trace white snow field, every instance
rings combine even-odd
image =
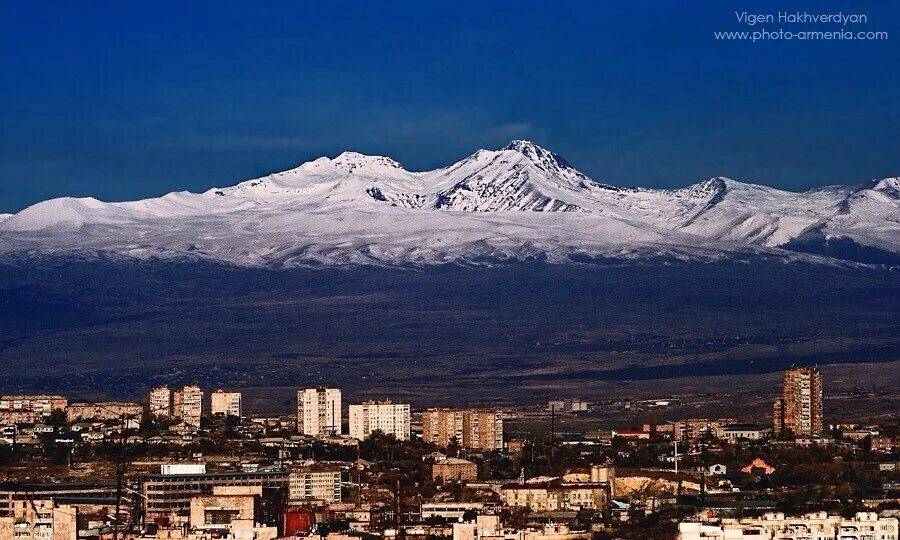
[[[161,197],[128,202],[103,202],[93,198],[59,198],[41,202],[12,215],[0,214],[0,256],[53,256],[185,259],[206,259],[240,265],[296,266],[300,265],[468,263],[536,258],[557,263],[585,257],[636,259],[659,256],[706,261],[758,254],[832,264],[842,256],[799,247],[840,242],[890,256],[900,255],[900,178],[888,178],[857,186],[834,186],[798,193],[717,177],[675,190],[621,188],[595,182],[551,152],[528,141],[515,141],[499,151],[480,150],[453,165],[432,171],[410,172],[390,158],[345,152],[333,159],[322,157],[283,172],[200,193],[174,192]]]

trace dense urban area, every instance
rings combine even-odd
[[[299,388],[295,410],[281,415],[245,415],[240,389],[217,389],[208,393],[196,385],[151,388],[144,403],[99,402],[63,395],[1,395],[0,404],[0,540],[165,539],[203,540],[222,538],[253,540],[308,537],[430,540],[773,539],[897,540],[900,511],[900,437],[896,415],[877,425],[824,421],[822,372],[810,366],[786,369],[765,425],[730,415],[737,404],[720,403],[718,417],[666,418],[670,401],[659,399],[600,405],[579,399],[560,399],[524,408],[416,408],[386,400],[343,405],[340,388]],[[615,407],[643,420],[629,424],[601,421],[605,409]],[[829,418],[840,418],[840,411],[829,411]]]

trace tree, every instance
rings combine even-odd
[[[66,412],[61,409],[53,409],[50,414],[47,418],[46,423],[53,426],[58,427],[65,426],[67,423],[67,419]]]

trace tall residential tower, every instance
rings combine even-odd
[[[422,413],[423,441],[447,447],[454,438],[456,443],[465,448],[488,450],[498,450],[503,448],[503,423],[501,414],[495,410],[467,409],[430,409]]]
[[[297,391],[297,428],[299,433],[315,436],[333,434],[340,435],[342,427],[341,390],[334,388],[308,388]]]
[[[793,367],[783,372],[782,396],[776,398],[773,408],[773,425],[775,434],[789,433],[795,436],[812,436],[819,435],[823,428],[823,409],[822,404],[823,398],[821,373],[816,367]]]
[[[387,435],[393,435],[399,440],[410,440],[410,404],[395,404],[388,401],[367,401],[362,404],[349,406],[349,435],[360,440],[367,438],[374,432],[379,431]]]

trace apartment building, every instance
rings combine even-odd
[[[898,520],[894,518],[879,518],[877,513],[862,512],[849,519],[838,516],[830,516],[824,512],[816,512],[797,517],[787,517],[781,513],[768,513],[760,518],[729,518],[714,522],[696,521],[679,523],[679,538],[683,540],[697,540],[786,539],[800,538],[808,540],[898,540]]]
[[[485,508],[485,503],[481,502],[461,502],[447,501],[445,502],[439,502],[423,503],[421,506],[421,515],[422,519],[441,518],[453,521],[459,521],[469,512],[482,513]]]
[[[342,473],[340,469],[328,468],[303,468],[290,471],[289,475],[288,492],[290,503],[299,503],[303,502],[310,503],[324,502],[329,503],[341,500]]]
[[[484,450],[499,450],[503,448],[503,423],[502,416],[499,412],[494,410],[437,408],[428,410],[422,413],[423,441],[447,447],[454,440],[464,448]]]
[[[21,423],[33,424],[41,421],[43,417],[39,413],[32,411],[24,411],[0,410],[0,425],[9,425]]]
[[[609,499],[609,482],[566,482],[559,480],[554,480],[547,482],[521,483],[501,485],[500,494],[504,506],[526,508],[533,512],[543,512],[567,510],[580,510],[584,509],[597,510],[604,509]]]
[[[76,540],[78,536],[77,522],[78,510],[76,506],[55,504],[53,500],[45,499],[30,499],[26,501],[15,501],[9,515],[0,518],[0,538],[4,539],[27,540]]]
[[[817,368],[804,366],[788,369],[783,373],[782,384],[782,395],[775,400],[773,406],[773,426],[775,434],[791,433],[795,436],[812,436],[819,435],[823,428],[823,411],[822,404],[823,398],[821,373]]]
[[[770,437],[772,432],[771,428],[766,427],[753,424],[728,424],[717,429],[715,434],[717,438],[733,442],[744,440],[761,440]]]
[[[139,496],[142,502],[145,523],[157,520],[167,520],[172,515],[189,516],[192,498],[202,496],[211,496],[215,487],[252,487],[257,486],[261,488],[257,519],[266,524],[277,524],[280,520],[288,490],[289,475],[287,471],[229,472],[202,472],[190,467],[164,468],[167,473],[146,475],[139,480]]]
[[[170,389],[164,385],[154,387],[150,390],[148,398],[148,413],[159,417],[168,418],[172,417],[172,393]]]
[[[341,434],[342,426],[342,413],[341,390],[334,388],[319,388],[302,389],[297,391],[297,428],[299,433],[312,436]]]
[[[726,425],[738,424],[737,420],[724,418],[715,419],[707,418],[688,418],[674,421],[672,425],[672,435],[673,439],[681,442],[695,441],[707,435],[713,436]]]
[[[241,398],[241,393],[236,391],[228,391],[221,389],[217,389],[211,394],[210,403],[210,414],[215,415],[241,417],[242,413]]]
[[[186,424],[193,427],[198,428],[203,414],[203,391],[195,384],[187,385],[173,393],[173,415]]]
[[[47,416],[54,410],[65,410],[68,403],[65,397],[57,395],[2,395],[0,398],[0,411],[15,412],[30,412],[35,413],[40,416]]]
[[[361,404],[349,406],[349,435],[360,440],[368,437],[375,431],[393,435],[400,440],[410,440],[410,404],[395,404],[389,401],[368,401]]]
[[[432,479],[436,480],[440,479],[445,482],[472,482],[477,480],[478,472],[478,468],[475,463],[461,458],[448,457],[437,461],[432,465]]]
[[[34,499],[52,501],[58,504],[75,504],[75,501],[93,501],[114,499],[116,486],[114,482],[49,483],[0,482],[0,516],[14,514],[14,509]],[[0,535],[0,539],[6,538]]]
[[[67,420],[70,423],[93,420],[97,421],[120,420],[125,419],[126,423],[129,427],[138,424],[144,412],[144,407],[138,403],[118,402],[101,402],[97,403],[71,403],[65,408]]]
[[[279,534],[277,526],[259,525],[256,514],[256,506],[263,495],[261,486],[214,486],[210,495],[192,497],[190,504],[190,512],[189,527],[201,538],[267,539],[274,538]]]
[[[558,413],[572,413],[585,412],[589,410],[590,404],[586,401],[578,399],[556,399],[548,401],[547,411]]]

